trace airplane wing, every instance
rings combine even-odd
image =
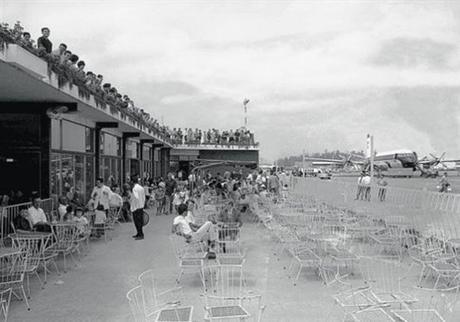
[[[340,164],[341,163],[336,162],[322,161],[313,161],[312,164],[314,166],[328,166]]]
[[[344,163],[344,160],[333,159],[317,158],[305,158],[305,161],[313,161],[324,162],[328,162],[329,164],[334,163]]]
[[[416,163],[421,164],[429,164],[434,163],[434,161],[426,160],[420,160]]]

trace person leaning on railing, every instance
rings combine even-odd
[[[64,77],[64,79],[80,87],[84,87],[91,93],[106,103],[118,109],[120,112],[127,109],[134,108],[132,101],[128,102],[128,106],[126,109],[124,97],[121,101],[115,88],[110,94],[99,86],[102,84],[103,76],[99,74],[95,80],[91,75],[83,75],[84,62],[80,62],[78,67],[78,56],[71,53],[65,44],[60,44],[59,50],[52,52],[52,43],[49,39],[50,29],[46,27],[42,27],[42,35],[37,41],[37,48],[34,48],[30,33],[23,32],[23,28],[18,21],[13,28],[15,29],[10,29],[7,23],[0,23],[0,49],[4,44],[13,43],[17,44],[25,49],[47,61],[51,69],[55,72]],[[154,131],[158,131],[165,140],[169,138],[164,131],[160,129],[158,122],[152,123],[145,120],[140,112],[134,115],[140,123],[145,126]],[[109,91],[113,88],[109,87]]]
[[[37,43],[38,50],[41,52],[45,52],[47,54],[51,54],[52,50],[52,43],[49,39],[50,31],[50,29],[46,27],[41,28],[42,36],[38,38]]]

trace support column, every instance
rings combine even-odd
[[[163,147],[160,151],[161,151],[160,165],[161,169],[161,174],[165,179],[167,176],[168,171],[169,173],[170,152],[171,148],[167,147]]]
[[[129,138],[134,137],[139,137],[141,133],[137,132],[123,132],[122,141],[122,147],[121,145],[122,153],[122,184],[126,183],[126,160],[127,162],[126,155],[126,143]]]
[[[152,146],[155,141],[154,139],[141,139],[140,142],[140,166],[140,170],[142,178],[143,178],[145,172],[144,165],[144,159],[143,161],[144,155],[143,151],[144,145],[144,144],[148,143],[148,144],[152,143]],[[149,155],[149,160],[151,163],[152,167],[152,173],[150,173],[150,176],[153,176],[153,160],[152,155]]]
[[[41,148],[40,146],[41,153],[41,157],[39,162],[40,166],[39,183],[39,195],[43,198],[49,197],[50,193],[50,162],[51,140],[51,119],[45,114],[41,114],[41,126],[40,124],[41,131]]]
[[[152,170],[154,178],[162,176],[161,173],[161,147],[163,147],[163,144],[152,144]],[[155,161],[155,156],[157,150],[158,152],[158,161]]]

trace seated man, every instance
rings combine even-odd
[[[14,217],[13,222],[14,227],[16,231],[20,230],[25,231],[31,231],[33,226],[30,221],[29,215],[27,209],[27,207],[23,206],[25,207],[21,208],[19,214]]]
[[[186,203],[187,207],[187,212],[185,218],[185,219],[189,224],[190,226],[196,224],[194,213],[196,209],[195,202],[193,199],[188,199]]]
[[[172,232],[184,236],[188,242],[205,241],[210,245],[210,249],[207,256],[215,256],[214,248],[218,237],[218,230],[215,222],[207,221],[202,225],[200,226],[193,224],[188,223],[184,216],[187,211],[187,207],[184,203],[178,206],[178,216],[175,217],[173,223]]]
[[[32,207],[29,208],[28,211],[30,222],[32,223],[34,230],[44,232],[51,232],[51,228],[47,221],[46,215],[45,214],[42,208],[39,207],[39,203],[40,199],[38,198],[34,198],[32,202]]]

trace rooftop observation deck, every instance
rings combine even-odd
[[[213,150],[244,151],[246,150],[251,151],[259,151],[259,144],[225,144],[203,143],[198,143],[196,144],[176,144],[174,145],[176,149],[187,150]]]
[[[0,102],[33,102],[38,103],[43,102],[64,103],[75,103],[79,112],[97,122],[117,121],[121,130],[126,132],[139,131],[141,135],[140,139],[154,139],[156,143],[162,144],[167,147],[185,150],[214,150],[255,151],[259,150],[259,143],[250,141],[246,142],[213,143],[204,141],[191,143],[172,139],[159,129],[148,125],[136,115],[125,109],[120,109],[105,103],[101,99],[69,81],[63,81],[62,76],[52,70],[46,61],[27,50],[16,44],[4,44],[0,51],[0,98]]]
[[[136,115],[104,103],[96,96],[69,82],[63,82],[62,76],[50,69],[47,62],[17,44],[4,44],[0,49],[0,101],[9,103],[20,102],[73,103],[77,105],[77,110],[92,120],[98,122],[117,121],[121,131],[130,132],[137,131],[141,132],[140,139],[154,139],[156,143],[169,147],[173,147],[171,140],[161,133],[159,129],[151,127]]]

